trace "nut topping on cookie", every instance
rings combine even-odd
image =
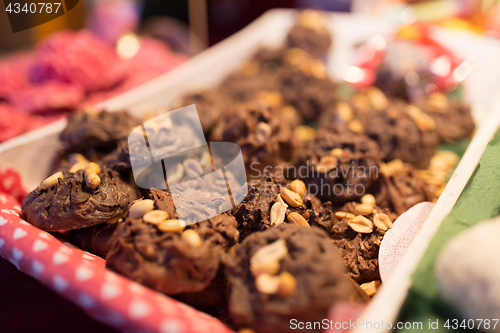
[[[357,119],[353,119],[348,123],[348,127],[351,131],[359,134],[363,134],[364,132],[364,128],[362,123]]]
[[[354,209],[354,213],[357,215],[364,215],[364,216],[372,214],[374,210],[373,206],[370,204],[359,204],[361,205],[357,205]]]
[[[329,155],[322,157],[319,162],[316,166],[317,171],[323,173],[327,173],[334,168],[338,166],[338,159],[334,156],[327,156]]]
[[[287,218],[289,222],[291,222],[297,225],[302,226],[310,227],[309,223],[307,221],[303,216],[296,212],[291,212],[293,213],[288,214]]]
[[[294,207],[300,207],[303,203],[303,201],[298,193],[283,187],[281,192],[281,196],[285,201],[287,203],[291,206]]]
[[[381,284],[381,281],[376,280],[374,281],[368,282],[360,285],[361,289],[367,293],[370,297],[374,295],[377,291],[379,288]]]
[[[358,215],[353,219],[348,222],[348,225],[355,231],[361,233],[371,233],[373,230],[373,225],[372,221],[365,217],[360,215]]]
[[[278,292],[279,296],[285,297],[290,295],[294,293],[297,287],[297,282],[293,275],[287,272],[282,272],[279,277],[280,281]]]
[[[353,214],[348,212],[338,211],[339,212],[335,212],[334,216],[340,219],[346,218],[349,219],[354,219],[356,216]]]
[[[85,168],[85,172],[88,173],[94,173],[99,174],[101,170],[98,164],[94,162],[89,162]]]
[[[138,219],[136,218],[141,218],[142,216],[148,212],[152,211],[154,208],[154,201],[150,199],[144,199],[146,200],[141,200],[136,202],[130,207],[129,211],[131,218]]]
[[[380,229],[385,230],[391,229],[393,224],[392,223],[391,218],[386,214],[380,213],[374,215],[373,220],[374,225]]]
[[[258,290],[262,293],[267,294],[274,294],[278,292],[280,285],[280,278],[277,276],[272,276],[268,274],[264,273],[259,275],[258,275],[255,280],[255,285],[257,289]]]
[[[189,244],[191,247],[195,248],[200,246],[202,242],[200,237],[197,232],[191,229],[190,229],[183,231],[181,235],[182,240]]]
[[[257,128],[256,137],[257,141],[262,144],[267,142],[271,136],[272,130],[270,125],[264,122],[260,122],[257,124]]]
[[[274,203],[272,207],[271,208],[270,215],[270,219],[271,225],[276,226],[282,223],[284,220],[287,207],[287,206],[283,203],[279,201],[275,203]]]
[[[42,190],[46,190],[51,188],[57,184],[59,179],[63,179],[64,177],[62,172],[58,172],[50,176],[41,183],[40,187]]]
[[[163,222],[158,225],[158,229],[164,232],[179,232],[185,229],[187,223],[183,220],[177,219],[170,219]]]
[[[295,192],[301,197],[302,197],[306,194],[307,190],[305,183],[301,180],[295,179],[297,180],[293,180],[290,184],[290,190],[294,191]]]
[[[366,204],[375,205],[376,204],[376,200],[374,196],[371,194],[366,194],[361,197],[361,202],[362,204]]]
[[[276,241],[263,247],[256,251],[254,255],[250,259],[250,268],[254,276],[261,274],[259,273],[275,274],[279,269],[279,261],[287,255],[288,251],[285,241],[282,238]]]
[[[78,162],[74,164],[73,164],[69,171],[71,173],[75,173],[80,170],[84,170],[87,165],[87,163],[83,162]]]
[[[143,219],[145,222],[157,225],[163,222],[168,219],[169,215],[168,212],[161,210],[154,210],[148,212],[144,214]]]

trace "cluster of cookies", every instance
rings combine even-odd
[[[179,207],[168,190],[139,188],[132,176],[130,153],[141,147],[128,146],[127,136],[139,122],[124,112],[87,112],[72,115],[61,137],[64,148],[51,176],[22,201],[22,217],[39,228],[50,231],[63,231],[75,245],[106,258],[107,267],[129,278],[219,317],[231,326],[265,332],[289,331],[291,318],[301,321],[320,321],[327,317],[329,306],[340,301],[367,302],[380,283],[378,252],[382,239],[397,217],[418,202],[435,200],[454,161],[449,154],[434,154],[442,140],[456,140],[470,136],[474,126],[468,109],[436,92],[422,106],[388,99],[382,91],[372,88],[360,91],[347,101],[338,101],[337,85],[328,78],[324,59],[332,43],[324,16],[319,12],[304,11],[290,32],[284,47],[279,49],[260,49],[241,69],[227,77],[217,88],[188,94],[180,99],[173,108],[196,104],[205,135],[213,141],[234,142],[241,148],[248,179],[248,196],[231,209],[198,223],[193,223],[200,212],[191,208],[192,220],[179,219]],[[179,183],[211,171],[210,155],[192,153],[186,163],[177,163],[168,181]],[[172,128],[158,134],[166,150],[182,151],[179,132]],[[207,211],[221,203],[216,198],[207,198]],[[224,178],[210,185],[225,188]],[[188,194],[182,208],[191,207]]]

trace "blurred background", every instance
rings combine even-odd
[[[405,1],[391,0],[218,0],[82,0],[67,14],[32,29],[12,34],[5,10],[0,11],[0,55],[15,50],[28,49],[51,33],[65,29],[77,29],[87,28],[110,42],[116,41],[120,35],[131,31],[139,33],[152,35],[165,41],[175,50],[192,55],[206,47],[214,44],[240,30],[265,12],[273,8],[310,8],[341,12],[361,12],[379,16],[385,16],[389,19],[404,6],[411,6],[413,15],[418,15],[420,19],[438,24],[461,29],[467,29],[480,33],[486,32],[495,34],[499,31],[500,20],[496,19],[500,10],[497,0],[439,0],[431,1],[409,0]]]

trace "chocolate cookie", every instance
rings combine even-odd
[[[118,143],[116,148],[110,153],[104,156],[101,161],[101,164],[109,168],[119,172],[129,174],[131,171],[131,164],[128,143],[128,139],[121,139]]]
[[[288,64],[279,69],[280,85],[281,92],[286,102],[292,105],[302,116],[307,121],[316,121],[318,117],[325,109],[336,101],[337,90],[336,86],[327,76],[326,68],[322,62],[318,60],[312,59],[305,55],[298,49],[293,49],[288,51]]]
[[[265,230],[271,227],[270,212],[272,205],[277,202],[277,197],[281,192],[282,188],[287,184],[283,177],[277,177],[269,172],[265,171],[262,177],[250,180],[248,184],[248,194],[242,202],[228,212],[232,216],[234,216],[238,224],[238,229],[240,233],[240,239],[243,239],[252,233]]]
[[[300,180],[296,180],[290,183],[277,174],[269,173],[266,169],[261,178],[255,178],[248,182],[248,194],[243,201],[227,213],[236,218],[240,235],[240,240],[255,232],[269,229],[270,227],[279,225],[283,223],[293,223],[305,226],[314,226],[328,224],[325,220],[327,208],[323,206],[319,200],[314,195],[310,195],[304,185]],[[321,217],[319,213],[325,211]]]
[[[319,11],[305,10],[299,16],[297,24],[290,30],[287,36],[287,46],[290,48],[298,48],[302,49],[316,58],[325,58],[332,44],[332,39],[327,28],[327,23],[325,15]]]
[[[433,118],[429,116],[420,109],[401,100],[393,100],[389,101],[381,91],[375,88],[370,88],[364,93],[359,93],[352,98],[349,103],[340,103],[326,111],[327,115],[323,117],[320,123],[322,127],[336,126],[340,122],[346,124],[351,131],[364,134],[377,143],[383,154],[383,160],[388,161],[398,159],[411,164],[418,168],[425,169],[429,164],[430,160],[441,141],[436,130],[436,124]]]
[[[395,215],[388,210],[368,204],[359,204],[355,202],[351,202],[346,204],[335,213],[334,225],[329,233],[334,243],[341,251],[342,256],[349,275],[353,280],[360,284],[371,281],[380,280],[378,264],[378,254],[382,238],[385,234],[386,230],[392,227],[392,222]]]
[[[290,320],[305,321],[320,321],[327,317],[330,306],[339,301],[365,302],[368,297],[359,292],[359,288],[350,282],[337,250],[325,232],[315,227],[307,228],[291,224],[281,224],[280,226],[250,235],[241,243],[231,249],[222,259],[229,277],[230,287],[229,309],[232,320],[240,327],[249,327],[259,332],[291,332]]]
[[[69,230],[83,228],[106,222],[126,212],[129,203],[137,198],[137,193],[131,186],[122,181],[115,171],[104,168],[97,176],[101,179],[93,190],[86,181],[84,169],[74,173],[63,175],[62,172],[51,176],[23,199],[21,217],[38,228],[45,230]]]
[[[303,119],[299,112],[293,107],[285,102],[282,95],[279,91],[269,91],[261,90],[256,92],[256,93],[252,100],[260,100],[277,109],[277,113],[279,113],[281,119],[293,129],[298,126],[303,124]]]
[[[207,90],[190,93],[180,98],[172,109],[175,109],[193,104],[195,104],[201,123],[203,130],[205,134],[209,133],[218,120],[219,120],[232,105],[232,101],[224,94],[215,90]]]
[[[132,205],[113,247],[106,257],[106,265],[111,269],[133,280],[166,294],[171,295],[200,292],[210,285],[219,270],[220,257],[229,247],[236,243],[239,236],[234,218],[224,214],[216,216],[205,221],[187,226],[183,221],[175,219],[177,214],[170,215],[166,210],[152,209],[168,206],[171,213],[173,208],[170,203],[159,196],[155,196],[155,202],[147,200],[138,201]]]
[[[371,191],[374,195],[376,199],[377,205],[383,208],[387,208],[400,215],[416,204],[425,201],[433,201],[436,197],[434,188],[419,177],[416,169],[408,164],[404,164],[400,161],[396,160],[387,164],[387,166],[382,167],[379,180]]]
[[[342,203],[360,198],[373,184],[378,178],[378,168],[380,163],[381,153],[375,142],[363,135],[354,133],[338,128],[337,130],[319,131],[313,140],[308,143],[295,167],[288,170],[287,178],[301,178],[307,186],[309,192],[324,201],[330,201],[334,203]]]
[[[111,248],[115,240],[123,220],[123,219],[117,217],[108,223],[104,223],[81,229],[72,230],[69,235],[71,243],[86,251],[104,258]]]
[[[435,120],[436,124],[436,129],[442,141],[450,141],[452,142],[471,137],[475,127],[474,121],[471,115],[470,107],[462,103],[451,101],[442,93],[432,93],[424,103],[417,104],[424,112]]]
[[[109,153],[116,147],[119,140],[129,135],[134,127],[139,123],[124,111],[118,112],[110,112],[104,111],[97,113],[94,111],[84,112],[71,114],[68,118],[68,124],[61,134],[60,139],[66,149],[66,152],[70,153],[74,152],[83,154],[89,159],[94,160],[100,157],[104,153]]]
[[[211,141],[235,142],[241,149],[245,164],[248,172],[285,164],[293,160],[299,144],[293,135],[291,130],[287,123],[282,121],[277,109],[261,101],[253,101],[235,106],[221,121],[214,129],[211,137]]]
[[[284,64],[284,54],[285,48],[282,47],[278,48],[264,47],[260,47],[254,55],[253,59],[262,66],[272,69],[276,69]]]
[[[229,75],[221,84],[219,88],[222,93],[230,97],[233,102],[244,102],[250,100],[258,90],[277,90],[279,87],[279,81],[276,72],[276,68],[272,66],[268,66],[256,60],[250,60],[244,64],[240,70]]]

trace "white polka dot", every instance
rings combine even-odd
[[[69,260],[68,256],[60,252],[55,252],[53,255],[52,260],[55,265],[59,265],[64,263],[68,261]]]
[[[45,232],[42,232],[38,234],[38,237],[48,240],[52,240],[53,238],[53,236]]]
[[[44,250],[48,247],[48,244],[45,242],[41,240],[37,239],[33,244],[32,251],[36,253]]]
[[[79,294],[78,298],[78,302],[82,307],[86,308],[90,308],[94,306],[96,302],[95,299],[86,293],[83,292]]]
[[[159,330],[162,333],[179,333],[183,331],[182,327],[178,321],[171,319],[165,319],[161,322]]]
[[[84,266],[80,266],[76,269],[75,273],[75,277],[77,281],[81,282],[89,279],[93,277],[94,273],[92,270]]]
[[[0,249],[1,249],[4,243],[4,239],[1,239],[0,237]]]
[[[9,209],[2,209],[1,213],[2,211],[3,213],[12,215],[19,216],[19,215],[16,211]]]
[[[14,232],[13,237],[14,240],[25,237],[27,235],[27,231],[23,230],[24,229],[17,227]]]
[[[9,221],[3,217],[0,216],[0,226],[4,225]]]
[[[22,251],[19,249],[14,247],[12,250],[12,254],[13,258],[17,261],[20,261],[22,259],[23,255],[23,251]]]
[[[31,226],[31,224],[23,220],[19,221],[19,223],[23,225]]]
[[[151,312],[151,308],[148,303],[145,302],[140,300],[134,300],[130,302],[128,314],[131,319],[138,319],[142,318],[146,316]]]
[[[115,273],[111,271],[107,271],[105,275],[105,280],[109,282],[116,283],[118,283],[120,281],[120,277]]]
[[[61,276],[59,275],[55,275],[53,278],[53,285],[55,289],[59,292],[63,292],[67,287],[68,285],[68,281]]]
[[[35,277],[39,277],[40,275],[43,271],[45,267],[44,266],[42,263],[36,260],[33,260],[31,267],[32,269],[32,275]]]
[[[60,246],[58,250],[60,252],[64,254],[71,255],[73,252],[74,251],[70,248],[66,246]]]
[[[121,293],[121,289],[114,285],[109,283],[105,283],[102,285],[101,292],[101,299],[106,300],[108,300],[116,297],[120,295]]]
[[[86,253],[81,256],[86,259],[92,260],[96,259],[94,257]]]
[[[140,294],[144,293],[145,288],[141,285],[135,282],[130,282],[128,288],[131,291]]]

